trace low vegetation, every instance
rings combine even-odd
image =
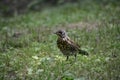
[[[120,78],[120,42],[120,17],[119,12],[120,14],[120,9],[119,5],[111,4],[113,3],[104,5],[95,3],[86,3],[88,2],[80,4],[78,3],[70,4],[66,4],[66,5],[48,8],[45,9],[40,12],[32,12],[22,15],[17,16],[10,18],[2,18],[1,16],[0,23],[0,79],[3,80],[119,80]],[[79,44],[80,44],[82,48],[89,52],[90,56],[86,56],[78,55],[76,61],[74,61],[74,57],[70,57],[69,61],[65,61],[65,58],[59,50],[56,45],[56,42],[57,36],[52,33],[57,30],[59,29],[65,29],[68,33],[69,36]]]

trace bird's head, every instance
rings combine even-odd
[[[62,30],[59,30],[54,33],[58,36],[58,37],[63,38],[67,37],[67,35],[66,31]]]

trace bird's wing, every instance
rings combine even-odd
[[[76,49],[80,49],[80,46],[76,43],[74,41],[70,40],[69,36],[66,41],[68,41],[66,42],[72,46],[70,47],[75,47]]]

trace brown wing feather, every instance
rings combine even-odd
[[[66,38],[69,40],[66,40],[70,45],[78,49],[79,51],[80,47],[77,43],[76,43],[73,41],[69,39],[71,38]]]

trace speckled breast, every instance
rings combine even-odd
[[[73,55],[76,50],[75,48],[70,45],[67,41],[63,41],[62,39],[58,39],[57,41],[57,45],[61,52],[65,55]]]

